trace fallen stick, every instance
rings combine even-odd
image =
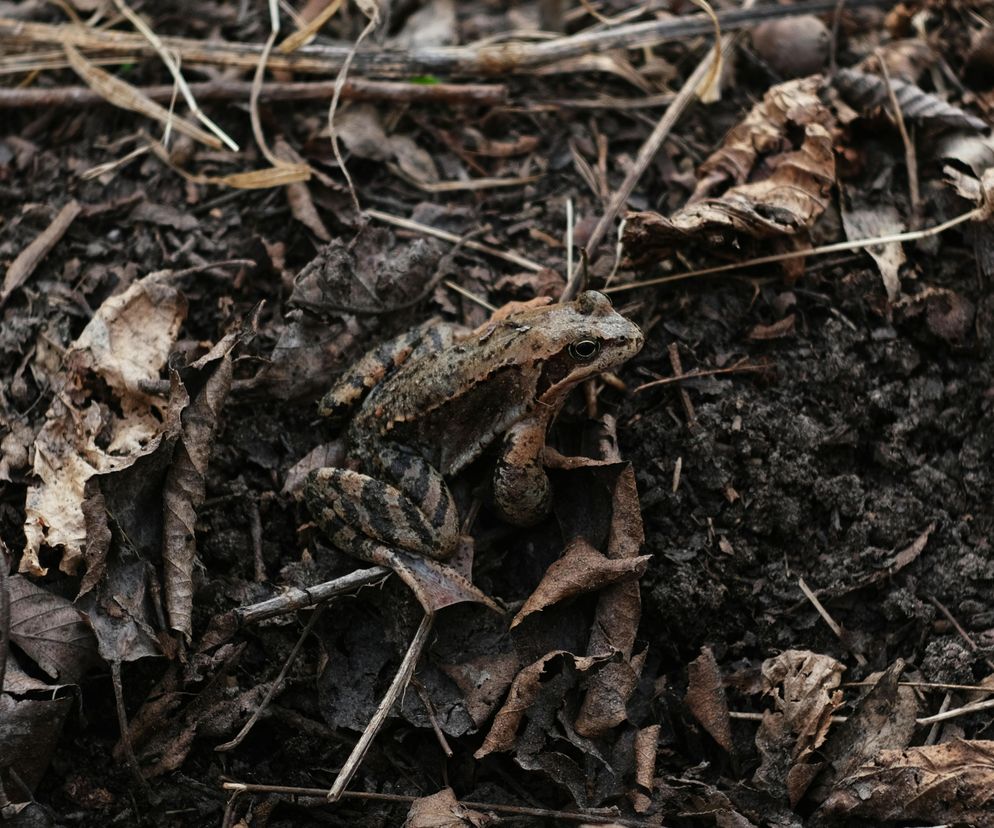
[[[506,103],[508,96],[507,86],[499,84],[431,84],[353,79],[346,82],[341,98],[357,101],[423,103],[472,104],[490,106]],[[0,109],[36,107],[86,107],[106,102],[105,98],[84,85],[47,88],[0,88]],[[268,83],[261,88],[259,100],[273,102],[315,100],[330,100],[334,89],[335,81]],[[190,84],[189,88],[196,99],[206,101],[247,100],[252,82],[227,80]],[[169,102],[174,94],[174,85],[163,85],[137,88],[147,97],[157,102]]]
[[[424,47],[407,50],[389,49],[361,49],[354,54],[353,68],[362,74],[401,77],[428,73],[486,76],[514,73],[529,73],[534,68],[585,55],[621,49],[637,49],[713,32],[713,22],[704,14],[696,14],[617,26],[539,42],[511,42],[445,47]],[[111,29],[99,30],[71,24],[52,25],[0,17],[0,42],[7,46],[56,45],[70,44],[78,48],[108,51],[124,50],[147,55],[154,51],[143,35]],[[173,37],[162,37],[162,46],[180,55],[183,63],[236,66],[249,70],[256,68],[263,45]],[[267,62],[267,69],[327,75],[338,72],[353,47],[310,44],[290,55],[272,54]],[[790,5],[767,4],[747,10],[735,9],[716,13],[723,33],[742,29],[764,20],[802,15],[829,13],[835,9],[836,0],[806,0]],[[892,5],[886,0],[849,0],[847,8]]]

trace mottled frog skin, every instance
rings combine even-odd
[[[547,432],[573,386],[604,371],[614,369],[642,349],[643,337],[638,327],[615,311],[606,297],[591,290],[571,302],[539,306],[533,303],[501,309],[486,326],[467,334],[438,322],[424,325],[374,349],[353,366],[321,402],[321,413],[342,420],[354,411],[345,437],[355,468],[324,468],[310,474],[306,489],[307,502],[318,523],[341,550],[381,563],[383,546],[446,561],[457,549],[460,527],[458,510],[444,478],[458,473],[500,438],[503,444],[493,477],[494,502],[500,515],[515,525],[531,525],[547,513],[552,498],[543,460]]]

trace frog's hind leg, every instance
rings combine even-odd
[[[450,558],[458,544],[458,520],[454,505],[446,487],[449,504],[438,510],[444,516],[440,526],[436,526],[404,492],[388,483],[352,470],[327,467],[317,470],[309,476],[305,489],[306,498],[316,520],[341,549],[358,554],[355,541],[368,539],[439,560]]]

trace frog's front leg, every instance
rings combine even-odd
[[[543,459],[548,421],[547,417],[541,415],[519,421],[506,433],[500,458],[495,467],[493,478],[493,491],[494,503],[501,516],[510,523],[520,526],[529,526],[537,523],[547,515],[551,507],[552,494],[550,482],[545,470]]]
[[[455,553],[459,538],[459,519],[456,504],[440,473],[417,453],[399,448],[385,448],[378,453],[378,469],[391,483],[350,469],[321,468],[309,476],[305,491],[309,507],[317,522],[340,549],[363,557],[364,543],[354,543],[355,539],[370,540],[438,560],[446,560]]]

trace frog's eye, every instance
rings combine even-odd
[[[574,340],[568,347],[569,355],[574,359],[580,362],[587,362],[596,357],[600,350],[600,342],[594,339],[585,339]]]

